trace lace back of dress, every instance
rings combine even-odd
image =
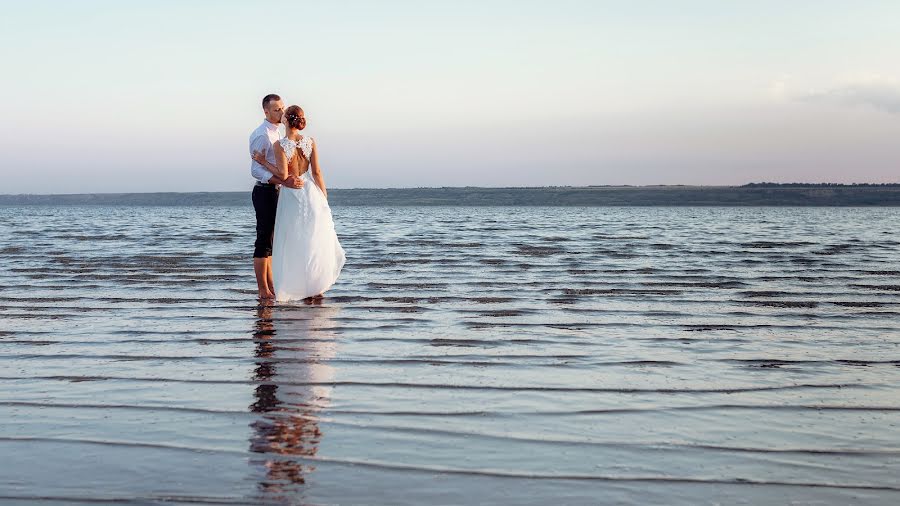
[[[286,137],[279,139],[279,142],[286,156],[288,164],[290,163],[296,150],[297,144],[292,140]]]
[[[286,155],[288,163],[292,160],[295,151],[299,150],[305,159],[309,160],[312,152],[313,140],[311,137],[305,136],[298,141],[294,141],[286,137],[282,138],[280,141],[282,147]]]
[[[312,137],[304,136],[297,144],[298,149],[302,152],[303,157],[309,161],[311,156],[312,151],[313,141]]]

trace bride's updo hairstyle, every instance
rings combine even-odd
[[[303,110],[298,105],[292,105],[286,109],[284,113],[289,127],[300,130],[305,129],[306,121]]]

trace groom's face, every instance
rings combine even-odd
[[[266,107],[264,107],[264,112],[267,120],[271,123],[277,124],[281,122],[283,114],[284,108],[284,103],[280,99],[275,101],[271,101],[267,103]]]

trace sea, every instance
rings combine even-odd
[[[334,220],[348,260],[339,280],[320,303],[258,303],[252,266],[254,215],[248,201],[245,206],[3,206],[0,216],[0,504],[169,504],[450,505],[737,504],[900,504],[900,209],[884,207],[333,207]]]

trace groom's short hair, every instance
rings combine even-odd
[[[262,103],[263,108],[266,108],[269,102],[276,101],[280,101],[281,99],[280,95],[274,94],[268,94],[263,98]]]

